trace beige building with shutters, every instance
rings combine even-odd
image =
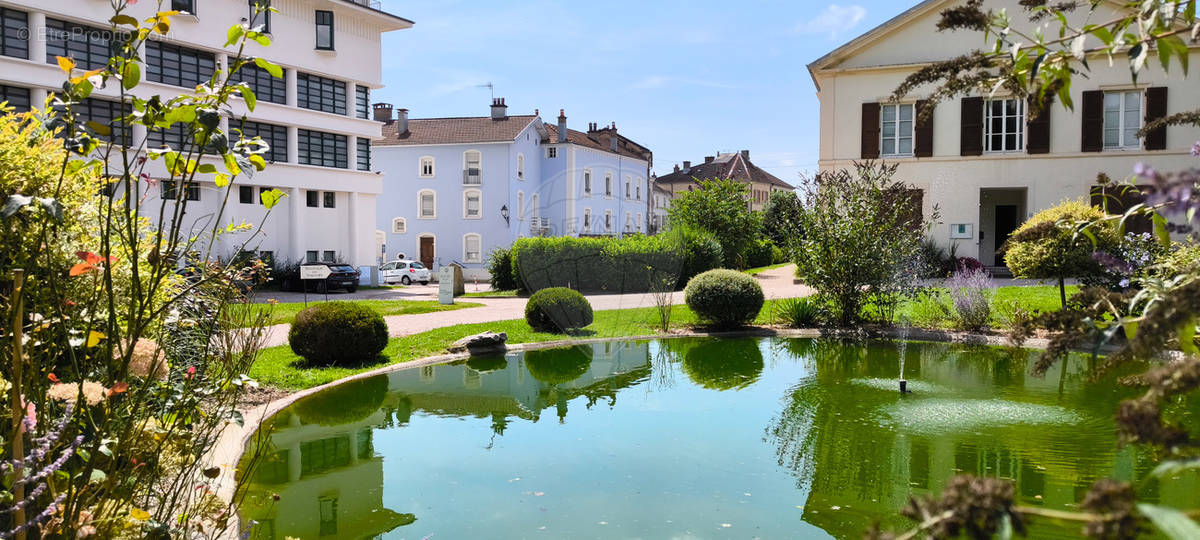
[[[987,267],[1004,264],[995,252],[1011,231],[1035,213],[1067,199],[1088,199],[1099,173],[1120,181],[1131,176],[1136,163],[1145,162],[1164,172],[1198,166],[1198,158],[1189,155],[1194,142],[1200,141],[1200,128],[1175,126],[1138,139],[1136,133],[1146,121],[1168,114],[1200,108],[1200,77],[1185,78],[1177,62],[1166,74],[1157,63],[1150,64],[1134,84],[1124,59],[1116,59],[1111,67],[1103,57],[1091,61],[1092,72],[1076,77],[1071,89],[1074,111],[1057,104],[1037,118],[1031,118],[1025,102],[1004,95],[964,97],[938,103],[927,121],[920,121],[931,88],[919,88],[897,104],[888,101],[893,90],[910,74],[928,64],[990,47],[980,32],[937,32],[939,12],[955,3],[951,0],[926,0],[808,65],[820,102],[820,170],[848,167],[858,160],[877,159],[899,164],[898,178],[921,189],[923,213],[930,216],[935,206],[941,216],[929,235],[942,246],[956,246],[957,255],[979,258]],[[987,8],[1006,8],[1015,21],[1025,21],[1023,9],[1016,0],[988,0]],[[1191,49],[1191,64],[1200,63],[1200,48]]]

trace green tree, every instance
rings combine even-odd
[[[1093,257],[1093,253],[1100,251],[1112,251],[1119,242],[1114,224],[1102,221],[1106,213],[1081,201],[1064,201],[1058,205],[1042,211],[1020,226],[1013,234],[1006,247],[1006,262],[1016,278],[1053,279],[1058,281],[1062,306],[1066,308],[1065,278],[1099,276],[1102,272],[1102,267]],[[1088,227],[1086,235],[1081,232],[1083,227]]]
[[[761,228],[761,217],[750,209],[748,203],[749,185],[732,179],[709,179],[699,181],[699,189],[687,192],[672,201],[669,211],[669,222],[672,227],[692,228],[705,231],[715,236],[721,245],[726,266],[740,268],[744,266],[743,250],[759,236]]]
[[[800,226],[804,205],[795,191],[777,191],[772,193],[763,213],[763,230],[765,234],[776,245],[788,252],[796,240],[798,240],[803,232]]]
[[[801,185],[806,203],[799,225],[805,233],[793,246],[793,255],[797,268],[797,276],[831,302],[833,310],[841,324],[847,325],[857,321],[868,298],[894,305],[898,294],[917,277],[914,266],[925,227],[923,223],[914,223],[912,216],[921,214],[910,195],[912,187],[892,179],[897,166],[867,162],[856,164],[854,171],[842,169],[826,172],[804,180]]]

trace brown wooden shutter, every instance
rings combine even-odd
[[[1050,121],[1052,109],[1051,103],[1047,101],[1039,112],[1034,117],[1034,98],[1030,97],[1026,104],[1026,108],[1028,117],[1026,146],[1028,154],[1047,154],[1050,150]]]
[[[918,158],[925,157],[931,157],[933,154],[934,121],[933,114],[935,107],[930,100],[920,100],[916,102],[914,110],[916,115],[914,132],[914,156]]]
[[[1082,97],[1081,152],[1099,152],[1103,150],[1103,126],[1104,104],[1103,92],[1098,90],[1084,91]]]
[[[861,156],[862,159],[877,159],[880,155],[880,103],[863,103],[862,107]]]
[[[984,108],[984,101],[982,97],[969,97],[961,99],[960,142],[960,156],[978,156],[983,154]]]
[[[1147,124],[1153,121],[1168,116],[1167,101],[1168,91],[1167,87],[1151,87],[1146,90],[1146,111],[1145,120]],[[1165,150],[1167,146],[1166,135],[1166,127],[1147,131],[1144,142],[1146,150]]]

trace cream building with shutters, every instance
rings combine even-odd
[[[921,189],[923,212],[928,217],[936,205],[941,216],[930,234],[942,246],[956,245],[958,255],[976,257],[990,267],[1004,264],[995,252],[1012,230],[1035,213],[1067,199],[1087,199],[1100,172],[1120,181],[1131,176],[1136,163],[1145,162],[1164,172],[1197,165],[1189,150],[1200,137],[1200,128],[1174,126],[1140,139],[1135,135],[1145,121],[1168,114],[1200,108],[1200,77],[1185,78],[1176,63],[1167,74],[1154,61],[1134,84],[1125,59],[1117,59],[1111,68],[1103,57],[1090,62],[1093,71],[1075,78],[1071,89],[1074,111],[1057,104],[1038,118],[1030,118],[1026,104],[1004,95],[963,97],[937,104],[928,123],[919,121],[930,88],[919,88],[897,104],[888,102],[892,92],[906,76],[928,64],[989,47],[981,32],[936,32],[940,11],[956,3],[951,0],[926,0],[808,65],[820,102],[820,170],[850,167],[856,160],[877,159],[899,164],[898,178]],[[1028,21],[1016,0],[988,0],[986,8],[1006,8],[1015,21]],[[1192,65],[1200,64],[1200,49],[1193,48],[1190,57]]]

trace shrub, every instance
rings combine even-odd
[[[706,231],[717,238],[722,248],[725,266],[730,268],[745,267],[743,257],[745,248],[756,239],[761,230],[761,218],[759,214],[750,210],[747,203],[750,188],[748,184],[732,179],[701,179],[697,190],[685,192],[671,202],[669,210],[669,221],[673,227],[683,226]]]
[[[680,286],[693,275],[720,266],[721,247],[710,234],[690,229],[678,229],[651,237],[637,236],[622,238],[583,238],[563,237],[519,239],[513,246],[510,255],[515,285],[521,290],[536,291],[551,287],[566,287],[581,291],[600,291],[626,293],[652,291],[654,283],[666,275],[678,278]]]
[[[704,341],[686,349],[683,358],[682,369],[695,384],[708,389],[717,390],[732,390],[744,388],[756,382],[761,375],[764,365],[762,353],[755,339],[717,339]]]
[[[1175,244],[1171,250],[1161,255],[1155,260],[1154,274],[1169,278],[1175,276],[1190,274],[1195,275],[1200,273],[1200,243],[1194,243],[1189,245]]]
[[[293,406],[293,410],[304,423],[334,426],[355,423],[365,419],[379,409],[386,397],[390,382],[385,374],[345,382],[302,399]]]
[[[760,311],[764,302],[763,291],[756,279],[741,272],[723,269],[719,269],[706,272],[697,276],[690,281],[685,289],[685,302],[701,319],[720,327],[735,326],[753,321]]]
[[[1086,276],[1080,281],[1086,286],[1097,286],[1112,290],[1128,290],[1136,278],[1146,276],[1150,267],[1170,252],[1149,233],[1126,233],[1112,251],[1097,251],[1092,253],[1092,258],[1101,266],[1098,275]]]
[[[762,226],[764,234],[777,246],[783,248],[789,246],[801,236],[802,232],[800,225],[803,211],[803,203],[794,191],[776,191],[771,194],[768,202],[763,211]]]
[[[994,285],[987,273],[982,270],[963,270],[953,274],[947,283],[956,319],[960,327],[973,330],[987,327],[991,316],[991,308],[990,304],[994,289]]]
[[[512,257],[512,253],[510,249],[500,247],[496,247],[489,255],[487,269],[491,277],[491,286],[493,290],[515,290],[520,288],[513,270]]]
[[[713,234],[698,229],[678,228],[679,240],[682,246],[682,261],[677,288],[682,288],[694,277],[707,271],[721,267],[724,256],[721,244]]]
[[[747,267],[754,268],[768,266],[774,263],[775,257],[775,253],[779,252],[782,258],[782,251],[769,239],[760,239],[760,240],[750,243],[744,253],[745,263]]]
[[[932,238],[926,237],[920,241],[918,255],[923,278],[945,278],[957,270],[957,244],[951,244],[949,252],[941,247]]]
[[[535,330],[546,332],[563,332],[573,329],[583,328],[593,323],[593,311],[591,305],[583,295],[577,291],[561,287],[556,287],[541,290],[533,294],[527,302],[525,310],[526,321]]]
[[[292,351],[312,363],[342,365],[353,365],[374,359],[384,350],[388,340],[388,328],[381,315],[368,307],[349,302],[336,301],[317,304],[298,313],[289,332],[289,341]]]
[[[1061,304],[1066,305],[1065,277],[1095,277],[1102,274],[1102,267],[1092,256],[1095,251],[1110,252],[1118,245],[1116,229],[1111,222],[1101,221],[1105,216],[1103,211],[1080,201],[1066,201],[1039,213],[1019,227],[1004,246],[1006,263],[1016,278],[1055,279],[1059,280]],[[1085,222],[1093,240],[1078,230]]]
[[[984,271],[984,265],[978,259],[971,257],[959,257],[956,261],[956,272],[980,272]]]
[[[795,328],[812,327],[820,321],[822,316],[822,310],[818,301],[810,297],[779,300],[775,304],[776,322]]]
[[[582,346],[559,349],[539,350],[531,350],[524,353],[525,364],[531,376],[538,381],[548,384],[564,384],[574,381],[586,373],[590,367],[593,357],[593,350],[591,346]]]

